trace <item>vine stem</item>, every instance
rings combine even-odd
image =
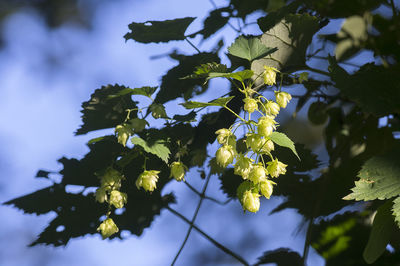
[[[234,252],[218,242],[210,236],[203,231],[192,222],[184,216],[175,210],[168,206],[165,208],[175,215],[180,218],[187,223],[191,225],[189,226],[197,231],[208,240],[218,248],[225,252],[227,254],[231,256],[244,265],[248,266],[249,264],[248,262],[239,255]]]
[[[189,227],[184,240],[173,261],[170,265],[174,265],[186,244],[194,225],[194,223],[196,219],[203,201],[205,197],[205,193],[209,183],[211,175],[211,173],[210,172],[207,176],[207,178],[202,190],[201,194],[199,195],[200,197],[199,201],[193,216],[191,221],[190,222],[190,227]]]
[[[200,55],[201,51],[186,37],[185,37],[185,40],[197,51]]]

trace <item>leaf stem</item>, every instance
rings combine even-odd
[[[247,124],[247,121],[245,120],[241,117],[228,107],[226,105],[222,106],[225,108],[233,114],[238,118],[243,121],[243,122]]]
[[[249,263],[239,255],[235,253],[231,250],[224,246],[218,242],[195,225],[184,216],[175,210],[168,206],[165,208],[175,215],[180,218],[187,223],[193,228],[197,231],[208,240],[218,248],[225,252],[227,254],[231,256],[244,265],[249,265]]]
[[[185,37],[185,40],[197,51],[200,55],[201,51],[186,37]]]

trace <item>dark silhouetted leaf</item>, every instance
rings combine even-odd
[[[203,30],[200,31],[201,35],[202,33],[204,38],[205,39],[216,33],[219,30],[225,26],[228,22],[230,18],[229,16],[232,10],[228,7],[226,7],[222,8],[216,9],[210,12],[209,16],[205,19],[203,27]],[[224,17],[224,13],[228,13],[228,15]]]
[[[127,40],[132,39],[138,42],[144,43],[159,42],[168,42],[174,40],[185,40],[185,32],[188,26],[192,23],[195,18],[191,17],[186,17],[184,18],[176,19],[172,20],[158,21],[148,21],[144,23],[134,23],[129,24],[129,29],[132,31],[127,33],[124,37]]]
[[[370,264],[375,262],[384,252],[389,242],[392,237],[395,227],[394,218],[392,215],[391,210],[393,203],[390,201],[388,201],[380,207],[379,207],[373,221],[372,229],[370,234],[368,242],[363,253],[363,256],[366,262]]]
[[[256,266],[270,263],[274,263],[278,266],[302,266],[302,259],[300,255],[296,252],[288,248],[281,248],[270,251],[266,251],[262,256],[258,258],[257,264],[253,264]]]
[[[51,172],[43,170],[39,170],[36,175],[35,177],[40,178],[49,178],[49,175]]]
[[[127,89],[127,87],[117,85],[112,85],[104,86],[96,90],[91,96],[90,100],[82,104],[82,117],[83,125],[76,131],[76,135],[80,135],[85,134],[91,131],[102,129],[115,127],[120,124],[125,120],[127,114],[126,109],[132,109],[137,108],[136,103],[132,101],[131,97],[129,94],[118,96],[120,97],[109,98],[110,95],[115,95]],[[135,117],[138,111],[131,111],[131,118]]]
[[[191,112],[185,115],[175,115],[174,114],[173,119],[179,122],[194,122],[196,121],[195,117],[196,118],[197,113],[193,111],[191,111]]]
[[[227,196],[228,197],[233,199],[237,199],[237,189],[239,186],[243,181],[242,177],[238,175],[235,175],[233,169],[228,169],[223,172],[223,174],[219,176],[219,178],[221,182],[221,189]]]
[[[188,56],[173,54],[170,56],[180,63],[175,67],[169,70],[162,78],[160,89],[155,99],[156,103],[164,103],[182,96],[186,100],[187,100],[194,96],[205,92],[209,85],[205,83],[205,79],[181,79],[184,77],[191,75],[195,71],[197,67],[203,64],[220,61],[219,57],[213,53],[200,53],[194,55]]]

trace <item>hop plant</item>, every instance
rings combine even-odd
[[[253,113],[254,111],[258,109],[258,104],[257,100],[249,97],[248,97],[243,100],[245,104],[244,105],[244,110],[249,113]]]
[[[118,232],[120,230],[111,218],[107,218],[107,219],[103,221],[97,229],[97,231],[100,231],[103,239],[105,239]]]
[[[273,185],[275,184],[277,184],[270,180],[267,180],[260,183],[260,191],[263,196],[268,199],[269,199],[273,192]]]
[[[246,144],[249,149],[250,147],[252,151],[257,153],[260,149],[262,146],[262,139],[261,135],[253,133],[248,133],[246,137]]]
[[[274,117],[278,115],[280,110],[280,105],[273,101],[267,101],[265,104],[265,112],[269,115]]]
[[[254,184],[258,184],[265,181],[268,173],[267,171],[262,164],[256,164],[255,166],[254,164],[249,174],[249,178]]]
[[[116,208],[122,208],[125,206],[123,205],[127,203],[127,194],[116,190],[112,190],[110,194],[110,204],[114,206]]]
[[[103,187],[99,187],[96,191],[95,193],[95,197],[96,201],[98,201],[99,203],[103,203],[108,200],[107,193],[107,189]]]
[[[263,75],[264,81],[265,84],[271,86],[275,84],[276,84],[276,73],[280,71],[276,69],[277,68],[266,66],[264,66],[265,71],[264,71]]]
[[[292,97],[289,93],[281,91],[275,91],[276,102],[278,103],[281,108],[286,108],[286,107],[288,103],[292,98]]]
[[[271,176],[272,177],[277,177],[282,174],[282,175],[286,173],[286,169],[287,165],[279,161],[278,160],[276,157],[275,159],[269,162],[267,162],[268,168],[267,166],[267,170]]]
[[[187,167],[181,162],[173,162],[170,167],[171,169],[170,177],[173,177],[175,180],[180,181],[184,180],[185,172],[187,171]]]
[[[259,119],[257,126],[257,130],[259,135],[266,137],[270,136],[272,133],[276,128],[275,124],[276,124],[275,120],[268,116],[264,116]]]
[[[141,186],[145,191],[152,192],[156,188],[156,184],[159,178],[158,175],[160,172],[161,171],[151,170],[145,170],[138,178],[136,181],[136,186],[139,190]]]
[[[161,104],[157,104],[155,103],[150,106],[150,111],[152,112],[152,116],[156,119],[163,118],[167,118],[167,113],[166,115],[165,107]]]
[[[221,129],[220,129],[215,132],[218,136],[217,135],[217,140],[219,144],[227,144],[233,147],[233,149],[236,145],[236,137],[229,129],[223,128]]]
[[[125,124],[121,124],[123,125],[119,125],[115,128],[115,132],[117,135],[118,143],[119,143],[125,147],[128,139],[133,133],[132,129],[127,125]]]
[[[216,159],[218,164],[223,167],[226,167],[233,162],[235,154],[233,147],[229,145],[225,144],[217,150],[216,155]]]
[[[247,210],[251,212],[256,212],[259,210],[260,206],[260,201],[259,199],[260,195],[249,190],[247,191],[245,191],[241,200],[242,204],[244,210]]]
[[[245,157],[243,154],[239,154],[236,159],[236,162],[234,166],[234,174],[242,176],[243,179],[248,179],[250,173],[253,167],[252,163],[253,161],[252,159]]]
[[[274,150],[274,144],[272,140],[263,138],[261,143],[261,147],[259,152],[265,154],[265,153],[269,153]]]
[[[134,118],[129,121],[129,122],[134,132],[142,132],[145,128],[148,123],[147,122],[145,119],[135,118]]]

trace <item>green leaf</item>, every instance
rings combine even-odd
[[[152,142],[148,142],[145,140],[139,137],[133,137],[135,138],[131,138],[131,141],[134,145],[138,145],[142,147],[146,152],[153,154],[157,156],[166,163],[168,163],[169,156],[170,152],[169,148],[165,145],[165,141],[160,139]]]
[[[227,71],[227,67],[225,64],[221,64],[214,62],[210,63],[202,64],[201,65],[196,67],[196,69],[193,73],[193,74],[186,76],[180,79],[186,79],[205,78],[209,76],[207,75],[211,72],[226,73]]]
[[[229,53],[234,56],[252,61],[266,56],[276,51],[278,48],[272,48],[268,47],[262,43],[258,37],[251,37],[239,36],[235,41],[228,49]]]
[[[396,221],[398,226],[400,227],[400,197],[398,197],[393,200],[393,205],[392,212],[395,218],[395,222]]]
[[[400,195],[400,165],[398,159],[398,150],[394,150],[383,155],[373,157],[367,161],[366,161],[358,175],[361,179],[355,182],[355,187],[350,190],[354,191],[343,199],[347,200],[363,200],[365,201],[378,199],[382,200],[391,198]]]
[[[195,18],[193,17],[186,17],[172,20],[158,21],[148,21],[144,23],[137,23],[133,22],[128,26],[131,31],[127,33],[124,37],[127,40],[132,39],[138,42],[145,43],[158,42],[168,42],[172,40],[185,40],[185,32],[188,26],[192,23]]]
[[[207,103],[192,101],[187,102],[185,103],[181,103],[186,109],[190,109],[206,107],[211,106],[220,106],[222,107],[229,103],[228,102],[234,98],[234,96],[229,96],[231,97],[222,97],[214,100]]]
[[[292,150],[292,151],[297,157],[300,161],[300,157],[299,157],[295,148],[294,142],[288,137],[283,133],[274,131],[269,137],[273,142],[280,146],[286,147]]]
[[[128,94],[131,95],[141,95],[146,96],[150,98],[154,93],[157,89],[159,87],[153,87],[145,86],[143,87],[131,89],[132,88],[126,88],[113,95],[109,95],[108,98],[111,99],[117,97],[123,96]]]
[[[395,227],[394,220],[391,211],[392,205],[392,201],[387,201],[386,203],[379,207],[373,221],[372,229],[370,235],[368,242],[363,253],[363,256],[366,262],[370,264],[375,262],[384,252],[393,234]]]
[[[83,125],[76,131],[76,135],[81,135],[96,130],[115,127],[120,124],[125,120],[127,114],[126,109],[133,109],[137,108],[136,103],[132,101],[131,96],[125,92],[131,89],[116,84],[112,85],[103,86],[92,94],[90,100],[82,104],[83,111],[81,109]],[[136,117],[138,111],[131,111],[131,118]],[[110,99],[109,95],[119,95]],[[121,95],[117,94],[121,93]]]
[[[214,78],[218,77],[231,78],[235,79],[241,82],[243,82],[247,79],[250,79],[254,74],[255,73],[251,70],[246,69],[246,70],[236,72],[232,73],[220,73],[212,72],[208,74],[208,79]]]

